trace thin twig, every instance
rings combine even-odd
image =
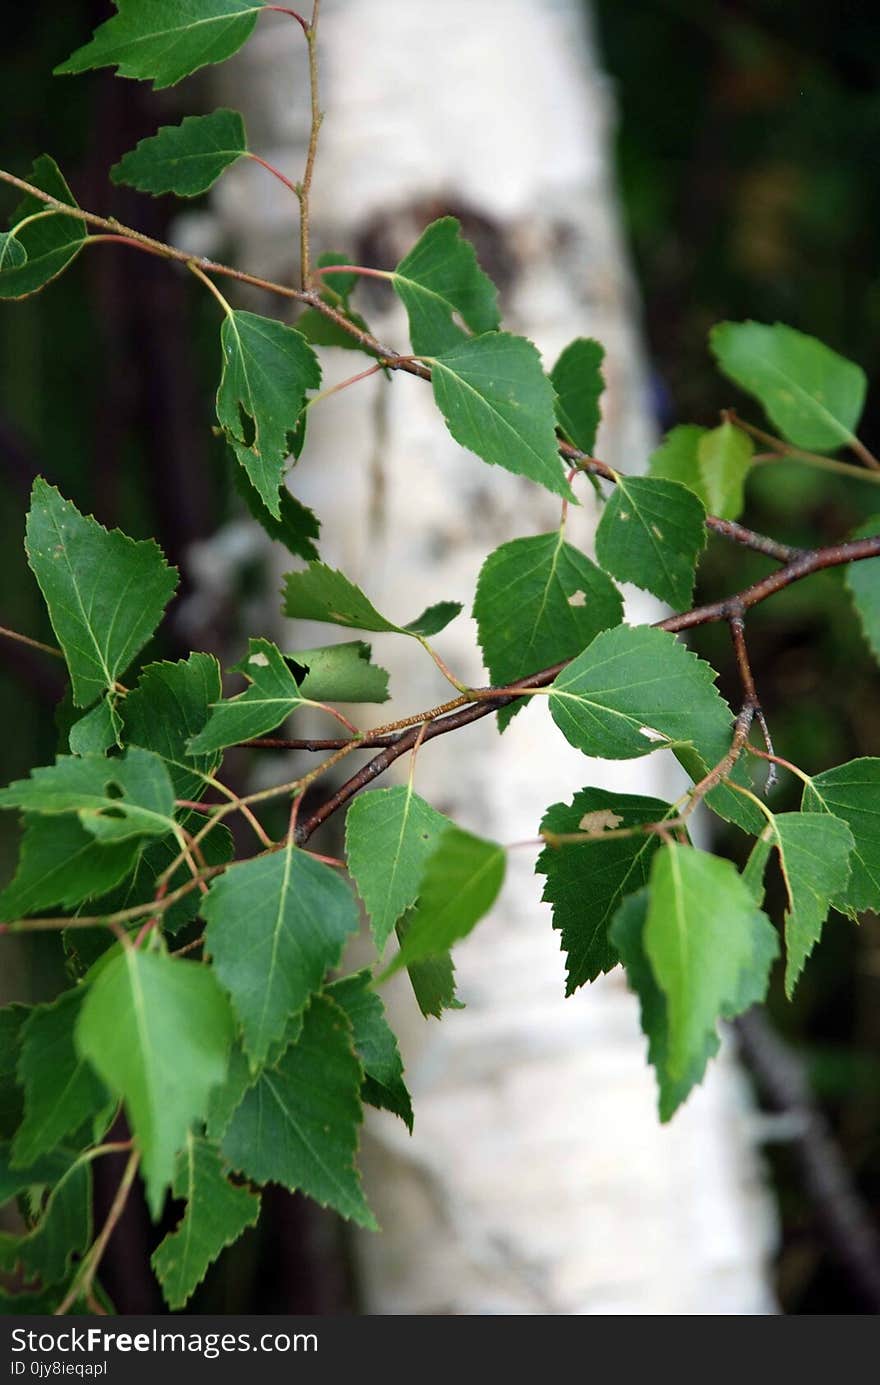
[[[319,100],[319,80],[317,46],[317,35],[320,10],[320,0],[314,0],[311,21],[305,32],[308,49],[310,104],[310,132],[304,176],[297,190],[300,206],[300,236],[301,284],[303,291],[309,288],[311,276],[310,243],[310,210],[309,203],[320,127],[322,122]]]
[[[110,1238],[124,1210],[137,1170],[140,1159],[140,1150],[134,1150],[130,1156],[103,1228],[87,1253],[68,1293],[55,1311],[55,1315],[65,1315],[82,1295],[87,1295],[91,1289],[96,1273]]]

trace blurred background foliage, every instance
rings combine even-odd
[[[758,411],[715,372],[706,345],[708,328],[719,319],[781,321],[811,334],[864,367],[870,386],[861,435],[871,449],[880,446],[880,183],[880,9],[848,0],[836,6],[768,0],[706,4],[703,0],[658,0],[628,5],[596,0],[600,44],[618,104],[617,170],[625,223],[643,301],[644,325],[660,426],[689,421],[714,427],[720,407],[737,406],[745,419],[766,426]],[[749,615],[751,659],[778,752],[810,772],[880,750],[880,685],[838,572],[790,588]],[[772,1019],[806,1056],[812,1081],[869,1206],[880,1209],[880,920],[869,916],[858,930],[833,914],[791,1006],[776,983]],[[880,509],[880,488],[789,463],[756,468],[748,484],[745,523],[782,540],[807,546],[836,541]],[[769,1147],[784,1219],[777,1288],[788,1313],[858,1312],[850,1286],[828,1253],[784,1142]],[[764,574],[767,563],[714,542],[702,567],[698,598],[709,601]],[[720,670],[722,686],[735,697],[736,679],[725,629],[710,625],[694,632],[693,646]],[[784,773],[772,804],[781,811],[799,806],[799,784]],[[748,843],[732,831],[726,845],[734,859],[744,860]],[[773,916],[782,917],[781,881],[770,876]]]
[[[848,0],[836,6],[768,0],[706,4],[704,0],[594,0],[601,47],[618,103],[617,169],[624,217],[640,287],[658,423],[715,423],[719,408],[738,404],[747,419],[764,420],[714,372],[705,344],[709,325],[723,319],[780,320],[813,334],[864,366],[872,386],[861,436],[880,450],[880,179],[880,10]],[[85,254],[48,293],[4,311],[0,342],[0,582],[3,623],[42,639],[53,638],[19,542],[31,479],[41,471],[86,510],[140,538],[154,533],[173,562],[232,512],[228,466],[211,430],[216,344],[214,306],[168,266],[120,248]],[[41,7],[14,6],[6,16],[0,75],[8,117],[0,126],[0,163],[24,175],[32,155],[51,150],[83,204],[162,237],[175,210],[171,199],[151,199],[108,185],[107,168],[158,124],[199,107],[185,84],[155,98],[143,84],[118,82],[105,72],[79,82],[51,79],[51,70],[107,13],[100,0],[70,0],[47,24]],[[749,646],[778,750],[809,771],[880,750],[878,683],[838,573],[792,587],[749,617]],[[834,915],[791,1007],[774,994],[772,1018],[807,1058],[812,1080],[866,1200],[880,1208],[880,922],[871,917],[858,930]],[[351,1297],[334,1229],[281,1196],[261,1225],[214,1269],[193,1310],[337,1312]],[[786,463],[754,470],[745,522],[780,539],[805,545],[834,541],[880,510],[880,488]],[[784,1312],[857,1313],[861,1306],[826,1246],[785,1143],[768,1146],[784,1221],[777,1285]],[[6,644],[0,676],[4,782],[55,752],[54,709],[62,691],[61,673],[37,652]],[[117,1305],[128,1312],[161,1310],[144,1261],[153,1232],[134,1208],[112,1274]],[[714,543],[703,566],[699,598],[710,600],[763,574],[767,564],[751,554]],[[53,994],[60,972],[50,943],[37,937],[22,949],[0,997]],[[231,615],[221,603],[164,632],[153,654],[175,657],[186,647],[221,648]],[[724,629],[695,631],[694,646],[720,669],[723,688],[733,697],[737,684]],[[773,806],[795,808],[798,787],[784,775]],[[2,877],[11,873],[16,842],[7,829],[0,841]],[[725,846],[741,861],[748,843],[733,834]],[[770,904],[781,917],[781,884],[771,880]],[[119,1171],[110,1168],[98,1204],[111,1194]]]

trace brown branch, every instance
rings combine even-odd
[[[308,289],[311,276],[310,243],[310,211],[309,202],[320,127],[323,119],[319,104],[319,83],[317,49],[317,35],[320,12],[320,0],[314,0],[311,21],[304,31],[308,49],[309,86],[310,94],[310,130],[305,169],[303,179],[297,190],[300,207],[300,259],[301,285],[304,290]]]

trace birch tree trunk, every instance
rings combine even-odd
[[[766,1276],[776,1227],[754,1144],[754,1123],[742,1078],[728,1049],[671,1125],[660,1127],[636,1006],[619,971],[564,1001],[563,961],[534,869],[535,851],[512,851],[506,887],[494,912],[455,953],[464,1011],[423,1023],[403,980],[387,997],[402,1043],[417,1119],[413,1138],[394,1120],[371,1112],[363,1151],[367,1191],[384,1230],[358,1239],[356,1249],[364,1311],[399,1314],[755,1314],[775,1311]],[[609,162],[611,104],[581,5],[575,0],[324,0],[321,22],[324,122],[313,192],[315,246],[391,266],[429,219],[451,209],[474,239],[486,269],[502,282],[506,322],[535,339],[549,363],[574,335],[595,335],[607,352],[599,456],[627,471],[640,469],[654,441],[633,293],[617,225]],[[545,532],[559,524],[558,502],[534,485],[482,464],[452,443],[422,381],[370,379],[317,407],[294,489],[324,520],[322,556],[362,583],[379,608],[403,621],[441,597],[469,601],[484,556],[510,537]],[[671,797],[683,783],[666,753],[623,765],[588,762],[555,731],[543,703],[522,711],[501,739],[490,718],[421,752],[415,776],[419,792],[466,827],[505,842],[535,837],[544,808],[590,783]],[[219,97],[244,110],[254,146],[293,177],[299,176],[308,130],[302,34],[281,18],[267,22],[237,61],[218,71]],[[218,225],[251,270],[291,275],[295,264],[296,218],[283,189],[251,164],[224,180],[214,205]],[[392,671],[392,716],[432,705],[450,693],[433,664],[410,641],[378,637],[376,655]],[[463,616],[437,641],[445,660],[466,680],[483,681],[473,622]],[[366,299],[366,315],[381,338],[403,345],[406,327],[384,288]],[[570,540],[589,548],[596,515],[584,485],[584,504],[570,516]],[[353,374],[356,356],[327,353],[326,383]],[[632,621],[657,618],[646,598],[633,592],[628,607]]]

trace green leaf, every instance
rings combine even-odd
[[[242,467],[235,467],[235,486],[252,515],[272,539],[283,544],[291,554],[308,562],[318,559],[319,554],[315,542],[320,536],[320,522],[311,510],[292,495],[284,485],[280,491],[280,518],[276,518],[267,508]]]
[[[551,714],[568,741],[586,754],[611,759],[636,758],[671,743],[692,742],[724,721],[732,737],[732,718],[714,686],[715,672],[668,633],[654,627],[621,625],[598,635],[583,653],[560,673],[550,689]]]
[[[148,0],[113,0],[118,13],[99,26],[88,43],[55,69],[55,74],[75,74],[106,66],[115,66],[119,76],[144,80],[153,79],[155,90],[173,85],[203,66],[224,61],[237,51],[250,36],[265,0]]]
[[[25,1280],[39,1279],[44,1286],[56,1284],[67,1277],[72,1257],[85,1253],[92,1235],[91,1169],[87,1163],[72,1163],[69,1151],[63,1159],[67,1166],[53,1188],[35,1226],[22,1237],[0,1231],[0,1269],[10,1272],[19,1267]],[[20,1174],[25,1181],[18,1186],[24,1187],[42,1181],[43,1175],[42,1163]]]
[[[597,341],[587,338],[577,338],[565,347],[552,370],[550,377],[556,396],[556,418],[563,433],[579,450],[589,455],[593,452],[601,414],[599,401],[605,385],[601,370],[605,350]]]
[[[34,482],[26,532],[27,558],[45,599],[53,629],[64,652],[70,672],[75,705],[86,708],[106,690],[113,691],[117,681],[154,632],[177,585],[177,569],[168,566],[160,549],[152,540],[136,542],[117,530],[108,531],[93,518],[84,516],[53,487],[39,477]]]
[[[749,889],[755,903],[759,908],[763,906],[765,894],[764,878],[768,860],[774,845],[771,833],[768,837],[760,837],[754,844],[742,873],[743,880]]]
[[[678,425],[669,431],[660,447],[653,452],[648,462],[648,474],[654,478],[676,481],[686,486],[698,496],[708,511],[710,507],[704,481],[700,471],[698,451],[700,442],[707,432],[705,428],[694,425]]]
[[[363,1226],[375,1229],[376,1223],[364,1199],[355,1163],[362,1112],[360,1092],[364,1072],[354,1051],[352,1025],[343,1010],[326,996],[315,996],[310,1004],[299,1041],[288,1047],[275,1068],[265,1068],[246,1093],[223,1137],[222,1150],[231,1165],[259,1183],[271,1181],[301,1192]]]
[[[645,950],[644,936],[649,904],[649,891],[644,889],[624,899],[615,916],[611,928],[611,936],[625,967],[629,984],[639,997],[642,1029],[649,1041],[648,1059],[655,1069],[658,1085],[660,1120],[668,1121],[690,1092],[702,1079],[707,1063],[719,1050],[719,1038],[714,1029],[706,1034],[702,1048],[695,1049],[686,1070],[680,1075],[672,1074],[669,1062],[670,1045],[667,1001],[657,983]],[[764,999],[767,990],[771,965],[778,952],[778,942],[774,931],[765,918],[755,935],[751,960],[741,973],[732,1000],[722,1008],[722,1017],[730,1019]]]
[[[417,1004],[424,1018],[434,1017],[440,1019],[444,1009],[461,1009],[465,1008],[456,996],[455,970],[451,955],[447,952],[410,963],[406,968]],[[412,915],[408,913],[397,922],[395,928],[400,946],[404,945]]]
[[[190,755],[186,744],[203,730],[213,705],[222,699],[222,690],[219,663],[213,655],[193,653],[185,660],[152,664],[143,669],[137,686],[124,700],[123,708],[126,743],[140,746],[160,756],[165,763],[173,784],[176,797],[186,799],[200,798],[205,786],[204,775],[212,775],[219,765],[220,757],[216,750],[200,755]]]
[[[113,695],[109,693],[103,697],[83,716],[72,725],[68,737],[68,741],[71,752],[77,755],[94,754],[103,754],[115,745],[121,745],[122,719],[113,700]]]
[[[234,1113],[254,1079],[248,1060],[240,1044],[237,1040],[231,1051],[227,1074],[222,1084],[213,1088],[210,1094],[206,1116],[206,1131],[210,1139],[219,1140],[227,1128]]]
[[[724,374],[756,398],[785,439],[797,447],[825,452],[853,443],[864,403],[867,382],[863,371],[815,339],[782,324],[767,325],[751,321],[740,323],[720,323],[710,332],[710,346]]]
[[[214,1146],[189,1132],[185,1147],[178,1156],[172,1186],[173,1195],[186,1201],[185,1212],[175,1230],[167,1235],[153,1253],[150,1262],[161,1285],[166,1302],[171,1310],[182,1308],[204,1277],[210,1264],[249,1227],[256,1223],[260,1208],[259,1196],[228,1181],[220,1155]]]
[[[290,435],[296,431],[307,390],[320,386],[321,370],[315,353],[298,331],[277,321],[241,310],[229,311],[221,327],[222,373],[216,401],[217,417],[229,443],[267,509],[277,521],[281,518],[279,491],[283,477],[285,460],[291,453]]]
[[[700,473],[705,489],[708,512],[722,518],[737,519],[745,507],[744,483],[752,464],[754,446],[748,435],[730,422],[724,422],[720,426],[705,433],[698,442],[697,449]]]
[[[25,1092],[24,1120],[13,1141],[13,1163],[26,1167],[55,1148],[68,1134],[76,1131],[107,1105],[109,1095],[88,1062],[74,1048],[74,1030],[85,996],[83,987],[64,992],[55,1003],[35,1007],[22,1032],[22,1049],[17,1073]]]
[[[419,899],[408,920],[406,933],[398,953],[379,980],[384,980],[402,967],[447,952],[453,943],[466,936],[493,905],[504,879],[506,861],[505,848],[452,826],[444,831],[426,863],[419,887]]]
[[[534,869],[546,877],[542,899],[552,905],[553,927],[561,932],[560,946],[567,955],[567,995],[617,965],[618,954],[609,936],[609,927],[622,898],[646,884],[651,862],[660,840],[655,834],[637,833],[632,836],[603,838],[600,834],[588,841],[545,846]],[[669,804],[653,798],[617,793],[589,787],[577,792],[571,804],[557,803],[548,808],[541,823],[541,832],[560,834],[611,831],[664,820],[672,811]]]
[[[0,232],[0,271],[5,271],[19,267],[27,262],[28,256],[25,248],[12,232]]]
[[[0,808],[18,807],[26,811],[48,814],[76,813],[83,827],[102,843],[119,842],[131,837],[163,835],[173,829],[174,791],[162,761],[154,754],[133,746],[121,757],[108,759],[103,756],[58,757],[54,766],[34,768],[29,779],[17,781],[0,791]]]
[[[210,714],[204,728],[187,742],[189,754],[210,755],[227,746],[263,735],[279,726],[291,712],[308,701],[288,662],[273,643],[264,639],[250,639],[248,656],[233,668],[248,679],[250,685],[245,692],[225,701],[219,700],[211,706]]]
[[[39,1204],[43,1191],[48,1187],[58,1182],[69,1169],[76,1156],[70,1149],[58,1150],[37,1160],[30,1167],[23,1169],[15,1167],[12,1162],[12,1146],[7,1142],[0,1142],[0,1207],[18,1196],[25,1198],[29,1208]]]
[[[208,924],[206,938],[215,973],[228,992],[243,1031],[244,1045],[254,1068],[265,1060],[272,1045],[281,1038],[290,1019],[304,1010],[312,993],[319,991],[329,970],[338,964],[347,938],[359,928],[358,912],[352,892],[339,873],[306,852],[288,845],[285,849],[238,864],[213,881],[200,910]]]
[[[448,215],[430,224],[389,277],[407,312],[413,351],[421,355],[435,354],[453,349],[467,337],[452,317],[455,312],[475,334],[491,332],[498,328],[500,320],[495,285],[479,267],[473,246],[461,236],[460,222]]]
[[[381,953],[396,922],[415,902],[424,868],[449,821],[407,785],[364,792],[355,797],[348,810],[346,821],[346,850],[348,867],[369,916],[377,950]]]
[[[644,946],[655,980],[665,996],[668,1032],[667,1070],[675,1080],[690,1078],[705,1056],[707,1042],[714,1042],[718,1019],[736,1012],[744,987],[743,974],[752,970],[757,949],[763,959],[770,947],[761,938],[772,926],[754,903],[751,893],[731,862],[689,846],[667,843],[658,850],[652,862],[648,910],[644,928]]]
[[[45,817],[35,814],[26,816],[16,875],[0,896],[0,921],[11,921],[53,906],[71,908],[87,899],[101,896],[117,885],[132,868],[138,848],[133,841],[104,842],[95,838],[74,815]]]
[[[620,594],[607,576],[583,554],[565,542],[562,530],[545,535],[516,539],[497,548],[484,562],[478,581],[473,612],[485,663],[494,685],[508,684],[579,653],[602,630],[619,623],[624,613]],[[499,710],[498,727],[503,730],[523,704],[521,700]]]
[[[227,168],[249,151],[243,119],[239,113],[228,109],[220,109],[210,114],[185,117],[178,125],[161,127],[154,136],[143,139],[110,170],[111,182],[124,184],[154,195],[172,193],[184,197],[194,197],[206,192]]]
[[[855,844],[852,832],[844,821],[825,812],[805,813],[792,812],[774,816],[773,830],[788,897],[785,925],[787,959],[785,981],[786,994],[790,999],[806,961],[818,940],[833,899],[843,893],[850,874],[849,858]]]
[[[849,592],[867,644],[876,659],[880,662],[880,557],[846,564],[844,579]],[[854,539],[880,535],[880,516],[873,516],[850,535]]]
[[[395,624],[380,614],[361,590],[342,573],[319,562],[312,562],[306,570],[287,574],[285,579],[283,612],[291,618],[316,620],[355,629],[429,637],[441,631],[462,609],[460,603],[442,602],[428,608],[417,618],[405,626]]]
[[[27,194],[15,210],[12,221],[14,236],[4,236],[3,245],[4,256],[0,260],[0,300],[20,299],[38,291],[61,273],[78,254],[86,239],[86,225],[80,218],[60,213],[49,216],[40,215],[50,210],[42,200]],[[35,162],[25,181],[68,206],[77,206],[75,200],[55,161],[49,155],[42,155]],[[17,231],[16,227],[27,218],[39,214],[41,218]]]
[[[19,1056],[22,1028],[32,1012],[32,1007],[19,1004],[0,1007],[0,1141],[8,1140],[15,1132],[20,1124],[23,1112],[23,1094],[17,1080],[17,1064]]]
[[[650,477],[625,477],[619,474],[615,488],[606,503],[596,532],[596,555],[601,566],[618,579],[635,583],[677,609],[687,608],[691,604],[697,560],[706,542],[705,511],[701,502],[689,489],[677,482]]]
[[[300,685],[302,695],[314,701],[352,703],[381,703],[389,699],[387,670],[371,663],[371,646],[361,640],[288,653],[285,658],[295,666],[295,676],[299,676],[298,669],[303,673]]]
[[[191,1124],[205,1116],[211,1089],[224,1081],[234,1029],[228,1002],[211,970],[200,964],[126,947],[104,967],[89,989],[76,1029],[76,1045],[111,1089],[124,1100],[127,1116],[142,1157],[142,1168],[151,1214],[157,1220],[174,1169],[175,1155],[183,1146]]]
[[[381,997],[371,988],[372,975],[369,968],[331,983],[326,992],[346,1013],[352,1025],[355,1050],[363,1065],[364,1077],[361,1095],[364,1102],[399,1115],[412,1133],[413,1119],[411,1099],[403,1079],[403,1066],[395,1036],[387,1021]]]
[[[847,883],[833,896],[834,907],[853,916],[866,910],[880,911],[880,834],[876,828],[880,816],[880,758],[860,758],[818,774],[804,790],[801,808],[804,813],[828,812],[846,823],[855,839],[850,862],[851,874]]]
[[[536,481],[554,493],[572,500],[573,494],[562,470],[555,430],[555,391],[544,373],[538,351],[528,339],[507,333],[494,332],[469,339],[431,360],[434,398],[454,439],[490,465],[496,465]]]

